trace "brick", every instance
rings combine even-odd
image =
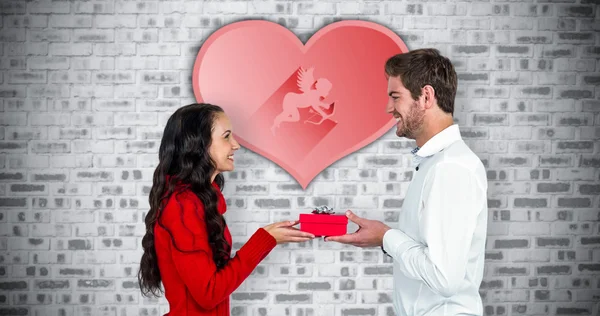
[[[291,3],[286,3],[278,4],[274,5],[270,3],[251,3],[249,8],[252,13],[261,14],[275,14],[279,13],[288,14],[292,14],[293,10],[293,7]]]
[[[510,13],[510,5],[506,4],[496,5],[484,3],[473,3],[471,6],[470,16],[508,16]]]
[[[568,99],[577,99],[575,100],[584,99],[589,99],[594,97],[594,91],[590,88],[580,87],[576,88],[560,87],[555,88],[555,94],[556,98],[561,99],[563,98]]]
[[[473,86],[468,87],[468,93],[469,97],[476,98],[501,98],[503,99],[508,98],[510,91],[509,89],[501,87],[494,87],[490,88],[482,86]]]
[[[55,98],[63,98],[69,96],[69,88],[67,85],[53,84],[42,85],[30,84],[28,86],[27,93],[29,97],[36,98],[42,97]]]
[[[590,100],[584,100],[582,101],[583,111],[590,112],[600,112],[600,101]]]
[[[562,290],[555,291],[541,290],[538,290],[534,291],[534,301],[552,301],[550,302],[572,301],[573,297],[573,295],[571,291]]]
[[[499,72],[493,73],[494,83],[498,85],[528,85],[532,84],[533,80],[531,74],[527,73]]]
[[[14,28],[3,28],[3,32],[0,36],[0,40],[3,42],[23,42],[25,41],[25,29],[21,28],[22,29]],[[9,50],[12,45],[23,45],[21,44],[13,44],[11,43],[10,46],[6,46]]]
[[[50,127],[49,132],[49,139],[91,139],[92,133],[90,129],[84,128],[66,128]]]
[[[494,241],[494,249],[504,249],[523,248],[529,248],[529,240],[527,239],[498,239]]]
[[[425,42],[433,43],[461,44],[459,43],[467,44],[467,33],[462,31],[456,30],[451,30],[445,29],[447,30],[439,30],[438,32],[432,33],[429,32],[425,33]],[[458,62],[454,61],[453,64],[456,71],[460,70],[460,66]]]
[[[597,158],[597,156],[589,154],[584,154],[580,157],[578,166],[581,167],[587,167],[600,168],[600,158]]]
[[[572,156],[568,155],[540,155],[539,160],[539,166],[542,167],[571,167],[573,166],[574,160]]]
[[[91,76],[89,72],[85,71],[50,71],[49,82],[52,83],[64,83],[87,84],[91,83]]]
[[[591,32],[558,32],[556,38],[556,44],[594,44],[595,40],[595,33]]]
[[[92,48],[91,44],[87,43],[80,43],[76,44],[68,43],[70,44],[55,43],[51,43],[49,47],[50,53],[54,56],[88,56],[92,54]]]
[[[543,153],[550,152],[551,147],[549,142],[539,141],[516,141],[511,143],[511,147],[510,152],[513,153]]]
[[[491,26],[491,19],[487,18],[454,18],[450,20],[450,26],[452,29],[473,30],[489,30]]]
[[[1,12],[5,14],[25,14],[27,11],[27,4],[17,1],[6,1],[1,3],[0,4],[0,12]],[[62,8],[67,8],[70,6],[66,5],[68,6],[63,5]]]
[[[491,170],[487,170],[487,177],[489,181],[493,181],[491,180],[498,181],[504,181],[509,180],[509,177],[506,171],[500,170],[501,171]]]
[[[582,19],[581,21],[581,25],[580,27],[581,31],[598,31],[600,28],[596,22],[595,24],[593,19]],[[593,1],[595,0],[590,0]]]
[[[591,141],[559,141],[554,143],[555,153],[586,153],[594,151],[594,143]]]
[[[540,98],[551,98],[553,89],[552,87],[544,86],[532,87],[513,87],[511,93],[515,95],[520,98],[531,98],[535,99]]]
[[[141,58],[119,57],[115,57],[116,64],[116,68],[124,70],[140,70],[159,69],[159,62],[158,58],[153,57]],[[140,33],[134,32],[138,35]]]
[[[591,251],[583,249],[579,249],[574,251],[564,250],[555,250],[555,255],[553,256],[557,261],[562,262],[571,262],[575,261],[580,262],[591,261]]]
[[[345,3],[339,6],[339,15],[360,15],[362,14],[367,15],[379,15],[380,11],[379,4],[359,3]]]
[[[452,46],[452,56],[489,56],[489,47],[484,45],[456,45]]]
[[[514,201],[514,207],[521,208],[540,208],[547,207],[548,205],[548,200],[545,198],[515,198]]]
[[[11,238],[9,241],[9,249],[12,250],[50,250],[50,240],[46,238],[29,238],[19,237],[17,238]]]
[[[554,276],[554,287],[557,289],[573,288],[576,289],[586,288],[590,288],[592,283],[590,279],[586,277],[582,277],[578,276],[579,277],[565,276]]]
[[[484,141],[470,140],[472,141],[467,141],[467,145],[475,152],[480,153],[508,153],[508,143],[504,141]]]
[[[596,237],[580,237],[577,243],[585,247],[586,246],[592,246],[592,247],[597,245],[600,244],[600,238]],[[595,250],[594,252],[594,257],[595,258],[597,257],[596,252]],[[589,229],[586,229],[586,233],[589,233]],[[591,253],[588,250],[587,254]],[[588,259],[585,260],[589,260],[589,257]],[[587,225],[590,226],[592,225]],[[595,261],[596,261],[595,259],[594,260]]]
[[[568,265],[543,265],[545,266],[540,266],[536,267],[536,273],[539,275],[560,275],[571,274],[572,270],[572,267]]]
[[[336,7],[334,3],[327,3],[324,2],[320,3],[297,3],[297,13],[300,15],[334,15],[336,12]]]
[[[21,100],[19,99],[6,99],[4,105],[5,111],[10,112],[16,111],[21,112],[21,111],[25,112],[46,111],[47,109],[47,104],[46,100],[34,99]],[[11,125],[19,125],[15,121],[11,121]],[[17,117],[25,122],[24,117]],[[3,116],[7,116],[10,118],[9,114],[4,113]],[[19,115],[16,112],[15,115]]]
[[[103,72],[96,72],[92,77],[93,83],[135,83],[135,78],[133,72],[122,71],[115,71],[117,72],[109,71],[105,71]]]
[[[566,16],[567,17],[594,17],[595,13],[593,6],[579,5],[557,5],[557,15],[560,17]]]
[[[512,313],[512,315],[521,315],[540,314],[544,314],[549,313],[550,308],[549,305],[545,304],[533,303],[528,303],[526,304],[513,304],[511,309]]]
[[[487,128],[483,127],[461,127],[460,129],[461,135],[463,138],[472,139],[488,139],[489,137],[489,133]]]
[[[527,290],[518,290],[510,290],[494,291],[489,293],[489,302],[516,302],[525,301],[525,302],[529,301],[530,292]]]
[[[537,192],[540,193],[560,193],[571,192],[571,187],[570,183],[537,183]]]
[[[549,73],[537,73],[537,83],[541,85],[574,85],[576,82],[576,76],[573,74],[550,73]]]
[[[576,52],[574,46],[564,45],[535,45],[535,56],[545,58],[571,58],[576,56]]]
[[[573,219],[573,212],[571,211],[551,211],[548,210],[544,211],[536,211],[536,212],[535,216],[537,221],[572,221]]]
[[[582,168],[580,169],[560,169],[556,170],[556,180],[563,181],[586,181],[595,180],[594,169],[588,169]],[[587,192],[588,187],[583,190],[585,191],[581,191],[581,187],[579,187],[580,193]]]
[[[592,206],[592,204],[591,199],[586,197],[584,198],[576,198],[558,197],[556,200],[556,205],[560,208],[588,208]]]
[[[555,310],[555,315],[592,315],[593,305],[589,305],[580,303],[576,305],[572,305],[560,304],[562,305],[556,307]]]
[[[580,302],[592,302],[597,301],[600,296],[600,291],[596,290],[595,291],[583,290],[578,290],[580,291],[576,291],[575,290],[577,299],[576,300]]]
[[[127,112],[131,111],[135,111],[135,101],[131,99],[107,99],[109,100],[101,99],[94,99],[92,102],[92,106],[95,111],[108,112],[116,112],[123,111]]]
[[[511,277],[511,287],[514,288],[522,288],[526,289],[541,288],[547,288],[549,283],[547,277],[533,278],[525,278],[519,279],[515,277]]]
[[[574,126],[591,125],[593,122],[587,114],[581,113],[582,114],[576,113],[557,113],[554,115],[555,121],[555,125],[560,126]]]
[[[582,195],[600,195],[600,185],[598,184],[580,184],[578,185],[578,189],[577,191]]]
[[[399,15],[404,15],[408,14],[413,15],[423,15],[423,4],[413,4],[415,3],[408,4],[395,2],[391,2],[386,7],[386,14]]]
[[[515,12],[515,16],[553,16],[553,6],[547,5],[548,4],[542,5],[536,5],[525,3],[518,3],[513,4],[511,9]]]
[[[538,128],[534,133],[538,139],[550,139],[569,140],[574,139],[576,129],[572,127],[544,127],[542,128]],[[567,117],[558,118],[555,116],[555,120],[554,126],[561,125],[571,125],[571,119]],[[557,124],[562,123],[564,124]]]
[[[136,43],[94,43],[93,46],[94,56],[132,56],[136,54]],[[151,48],[149,51],[149,47],[141,47],[139,51],[146,52],[151,52]],[[113,16],[109,16],[111,21],[116,18]],[[173,48],[172,50],[177,50],[177,48]],[[128,19],[131,21],[131,18]],[[135,19],[132,21],[135,22]]]
[[[70,30],[56,29],[52,29],[36,30],[28,30],[29,34],[29,38],[31,42],[70,42]]]
[[[405,17],[404,22],[406,26],[410,29],[422,29],[426,30],[431,29],[447,29],[447,23],[446,18],[442,17],[438,17],[434,19],[430,17],[425,17],[411,16],[409,17]]]
[[[503,58],[486,59],[484,58],[469,58],[467,62],[469,70],[478,71],[496,70],[501,71],[506,71],[511,70],[511,59]],[[488,34],[494,34],[493,32]]]
[[[493,30],[532,30],[534,26],[533,23],[533,19],[523,18],[520,17],[516,18],[494,18],[493,25]]]
[[[529,157],[525,156],[513,156],[509,155],[497,156],[497,155],[493,157],[492,162],[492,166],[499,167],[505,167],[526,166],[531,166],[531,160]]]
[[[574,71],[583,72],[591,72],[595,71],[595,60],[578,58],[579,59],[563,58],[559,58],[555,60],[556,70],[560,72]]]
[[[74,9],[75,13],[80,13],[101,14],[114,14],[114,3],[106,3],[99,1],[90,1],[88,2],[79,2],[75,4]]]
[[[158,98],[158,90],[157,86],[145,86],[141,87],[133,85],[128,85],[124,84],[116,87],[116,89],[114,93],[114,97],[121,98]]]
[[[70,60],[71,64],[71,68],[75,70],[115,70],[115,62],[114,58],[110,57],[102,57],[94,56],[93,58],[87,57],[71,57]],[[119,68],[119,69],[127,70],[123,68]]]
[[[551,117],[547,114],[511,114],[511,121],[515,125],[537,126],[542,125],[548,125]]]
[[[487,281],[484,280],[481,284],[480,289],[505,289],[504,280],[500,279],[496,280],[497,279],[493,280]]]
[[[27,89],[24,87],[9,87],[11,88],[4,87],[0,87],[0,97],[5,98],[25,97],[27,94]]]
[[[569,247],[571,244],[571,240],[568,238],[553,238],[541,237],[537,237],[535,238],[536,242],[536,246],[539,247],[548,248],[548,247],[552,248],[556,247],[560,248]]]

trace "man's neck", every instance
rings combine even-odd
[[[448,117],[443,117],[436,121],[432,121],[428,124],[424,124],[422,132],[415,139],[418,147],[421,147],[434,136],[436,135],[450,126],[454,124],[454,122],[451,116],[446,116]]]

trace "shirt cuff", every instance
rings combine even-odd
[[[410,248],[414,245],[415,241],[400,230],[396,229],[390,229],[384,234],[383,241],[383,250],[393,258],[395,259],[399,259],[401,254],[405,251]]]

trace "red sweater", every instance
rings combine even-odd
[[[186,316],[205,315],[230,316],[229,296],[251,273],[261,261],[276,245],[275,239],[263,229],[258,229],[245,245],[238,250],[225,267],[217,271],[208,241],[208,236],[204,219],[204,211],[203,206],[199,199],[189,189],[177,194],[173,194],[167,203],[158,222],[154,227],[155,243],[159,267],[166,298],[170,307],[169,316]],[[226,210],[226,203],[218,187],[214,184],[218,197],[218,210],[222,215]],[[224,233],[227,241],[231,246],[231,236],[227,226]],[[181,251],[176,249],[168,232],[164,227],[170,231],[176,244]],[[192,252],[184,252],[187,250],[195,250]]]

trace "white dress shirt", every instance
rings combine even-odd
[[[483,277],[487,220],[487,181],[485,169],[479,158],[470,150],[461,137],[458,125],[452,125],[430,139],[416,152],[417,167],[407,192],[400,215],[398,227],[390,230],[384,235],[383,248],[394,260],[393,272],[394,282],[394,306],[398,315],[434,315],[438,316],[471,315],[483,315],[483,308],[481,298],[478,291]]]

